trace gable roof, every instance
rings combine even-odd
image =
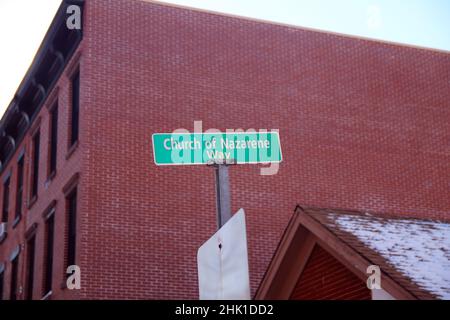
[[[380,267],[382,289],[397,299],[450,299],[450,223],[433,220],[426,220],[402,216],[346,210],[297,206],[288,224],[255,295],[255,299],[289,299],[295,284],[300,277],[314,247],[318,245],[326,250],[364,282],[368,280],[367,268],[372,264]]]
[[[338,238],[372,263],[379,266],[383,272],[419,299],[450,299],[450,223],[428,220],[388,216],[379,214],[335,209],[323,209],[308,207],[299,209],[314,219],[329,230]]]

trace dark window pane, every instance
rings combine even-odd
[[[72,82],[72,99],[71,122],[71,136],[70,142],[72,146],[78,139],[79,127],[79,108],[80,86],[80,75],[78,70],[74,76],[73,75]]]
[[[19,257],[17,254],[17,256],[12,262],[11,280],[10,299],[11,300],[17,300],[17,293],[18,295],[17,289],[18,271],[18,267]]]
[[[28,239],[27,248],[27,273],[26,277],[27,281],[26,290],[26,299],[28,300],[32,300],[33,295],[34,279],[34,275],[35,253],[35,237],[33,236],[29,241]]]
[[[4,283],[4,272],[1,272],[0,275],[0,300],[3,300]]]
[[[10,180],[9,178],[4,182],[3,191],[3,197],[2,216],[2,222],[6,222],[8,221],[9,209],[9,202],[10,184]]]
[[[40,134],[39,132],[34,135],[33,140],[33,158],[32,183],[31,196],[33,197],[37,195],[38,184],[39,170],[39,160],[40,138]]]
[[[46,223],[46,244],[45,259],[44,290],[44,295],[51,291],[52,287],[53,263],[53,259],[54,225],[54,213],[48,219]]]
[[[67,262],[67,266],[75,265],[76,249],[76,231],[77,197],[77,191],[76,189],[69,195],[67,203],[68,209],[68,241]]]
[[[56,104],[53,108],[50,115],[51,117],[51,126],[50,147],[50,155],[49,172],[50,174],[54,172],[55,172],[56,168],[57,160],[57,147],[58,125],[58,105]]]
[[[16,203],[16,209],[15,216],[17,217],[21,215],[22,211],[22,207],[23,189],[23,180],[24,166],[24,162],[23,157],[19,160],[18,165],[17,182]]]

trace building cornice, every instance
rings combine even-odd
[[[64,0],[59,7],[55,16],[30,66],[18,88],[13,99],[6,110],[0,122],[0,172],[2,173],[7,164],[34,121],[42,106],[48,97],[58,80],[66,66],[82,39],[82,29],[71,29],[67,28],[66,21],[68,16],[67,9],[70,5],[77,5],[83,9],[84,0]]]

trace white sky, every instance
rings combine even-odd
[[[2,115],[11,101],[33,58],[60,4],[60,0],[0,0],[0,43],[1,47],[0,52],[0,114]]]
[[[450,51],[450,1],[446,0],[164,0],[167,2],[257,18],[330,31],[434,48]],[[6,110],[29,66],[62,0],[0,0],[0,116]]]

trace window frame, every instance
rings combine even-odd
[[[0,264],[0,301],[3,300],[5,284],[5,266],[2,262],[2,264]]]
[[[17,165],[16,187],[15,212],[15,220],[14,218],[15,223],[13,224],[17,224],[21,217],[22,216],[23,204],[24,183],[25,167],[24,155],[23,154],[18,158]]]
[[[78,193],[78,189],[76,184],[66,195],[66,213],[67,223],[66,227],[67,237],[67,247],[65,260],[65,264],[66,270],[68,266],[76,264],[76,256],[77,244],[76,246],[77,238],[77,229]]]
[[[33,300],[33,294],[35,278],[36,251],[36,234],[34,233],[27,238],[27,242],[26,273],[25,278],[26,282],[25,289],[25,300]]]
[[[49,130],[48,153],[48,170],[47,175],[49,181],[55,176],[57,169],[58,142],[58,138],[59,108],[58,99],[52,105],[52,106],[49,110]]]
[[[11,174],[9,173],[3,180],[2,201],[2,209],[1,222],[6,224],[9,220],[10,202],[11,191],[10,193],[11,183]]]
[[[31,169],[30,172],[31,177],[30,178],[30,207],[38,197],[39,183],[39,174],[40,156],[41,136],[40,131],[40,127],[33,133],[32,138],[31,163],[30,164]]]
[[[71,83],[71,107],[70,114],[69,150],[75,146],[79,140],[80,105],[80,70],[79,65],[71,75],[70,79]]]
[[[44,256],[43,279],[43,284],[42,288],[43,292],[43,297],[45,297],[52,293],[53,282],[53,278],[54,270],[53,271],[54,263],[54,252],[55,230],[55,207],[53,207],[49,210],[45,220],[44,248]]]
[[[11,260],[10,291],[10,299],[11,301],[18,300],[19,291],[18,288],[19,268],[19,258],[20,254],[18,252],[17,255],[12,259]]]

